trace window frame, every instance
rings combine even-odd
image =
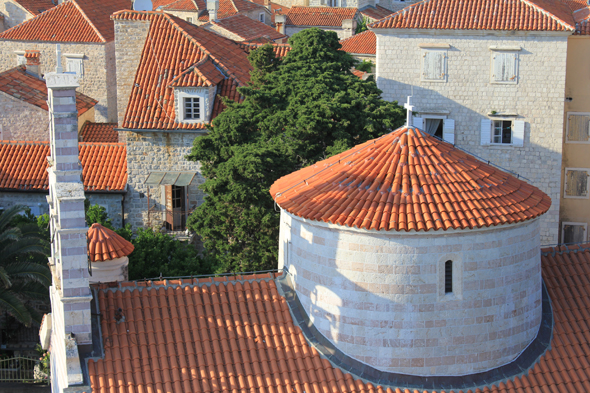
[[[186,21],[189,23],[193,24],[193,17],[190,16],[186,18]]]
[[[259,18],[258,17],[259,22],[263,23],[267,23],[265,21],[265,14],[264,12],[260,12],[258,16]]]
[[[492,126],[490,132],[490,145],[497,145],[501,146],[508,145],[513,145],[513,140],[514,140],[513,136],[514,130],[514,120],[512,119],[491,119],[492,123]],[[495,136],[496,126],[495,122],[500,122],[504,123],[506,122],[510,122],[510,142],[494,142]],[[503,140],[503,131],[500,136]],[[502,125],[501,130],[505,129]]]
[[[421,51],[421,57],[420,80],[421,82],[430,83],[447,83],[448,79],[448,45],[431,45],[433,46],[420,45]],[[436,52],[442,53],[442,79],[427,79],[425,73],[425,64],[426,58],[429,53],[438,53]]]
[[[16,64],[17,66],[26,65],[27,63],[25,56],[25,51],[17,51],[13,52],[16,54]]]
[[[589,186],[590,180],[587,181],[586,186],[586,195],[584,196],[573,196],[567,195],[567,175],[568,171],[585,171],[587,175],[587,178],[590,177],[590,168],[580,168],[566,167],[565,169],[564,167],[563,177],[564,181],[563,182],[563,197],[569,199],[589,199],[590,197]]]
[[[80,78],[84,76],[84,54],[74,54],[66,53],[68,54],[64,54],[65,60],[65,68],[66,72],[69,72],[74,73]],[[77,67],[79,71],[71,71],[70,69],[70,65],[74,62],[76,62],[79,66]]]
[[[519,52],[523,49],[519,47],[490,47],[491,54],[490,55],[490,84],[511,85],[517,85],[519,81]],[[495,77],[495,64],[496,60],[495,58],[497,54],[514,54],[514,75],[513,80],[497,80]]]
[[[588,224],[587,223],[579,222],[562,222],[561,227],[561,244],[578,244],[576,243],[566,243],[565,240],[565,233],[564,228],[566,225],[577,226],[583,226],[584,228],[584,235],[585,239],[580,243],[583,243],[588,242],[588,235],[587,228]]]
[[[565,141],[566,143],[579,144],[590,144],[590,136],[588,140],[589,141],[583,141],[569,140],[568,137],[569,133],[570,115],[572,115],[577,116],[575,115],[589,116],[590,118],[590,112],[566,112],[566,126]],[[589,126],[590,128],[590,123]]]
[[[463,262],[462,255],[457,253],[451,253],[440,256],[437,263],[438,287],[438,301],[453,301],[462,300],[463,296]],[[445,292],[446,271],[445,267],[447,261],[451,261],[452,271],[451,279],[452,281],[452,292]]]
[[[182,114],[181,118],[183,122],[189,122],[200,121],[202,118],[203,105],[202,104],[202,97],[196,96],[186,96],[181,98],[182,102],[181,103],[181,114]],[[187,119],[187,100],[191,100],[191,117]],[[194,102],[198,102],[198,117],[193,117],[195,109]]]

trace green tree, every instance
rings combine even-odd
[[[0,216],[0,308],[6,311],[26,326],[30,326],[33,320],[40,323],[42,316],[29,304],[29,300],[40,299],[47,299],[48,295],[47,289],[51,282],[51,273],[46,264],[48,252],[48,248],[36,223],[28,223],[18,216],[25,210],[25,206],[13,206],[3,212]]]
[[[369,22],[367,17],[363,17],[360,21],[357,21],[357,25],[355,30],[355,34],[358,34],[368,30],[367,24],[368,25],[369,23],[367,22]]]
[[[403,124],[404,112],[398,104],[381,100],[381,92],[372,80],[363,81],[350,73],[356,61],[342,50],[336,33],[313,28],[296,34],[290,38],[291,50],[283,60],[275,58],[270,44],[250,53],[249,59],[253,67],[251,85],[238,89],[244,100],[240,103],[225,100],[226,108],[211,124],[208,135],[195,140],[189,159],[200,162],[206,181],[202,187],[206,194],[205,202],[191,215],[188,225],[201,236],[208,254],[217,261],[216,272],[241,272],[276,268],[278,247],[279,213],[268,191],[270,187],[277,179],[305,166],[351,148],[355,145],[377,137]]]
[[[85,214],[86,225],[90,226],[95,223],[97,223],[105,227],[114,231],[119,235],[130,242],[133,235],[132,228],[131,224],[127,223],[124,227],[120,228],[114,228],[106,210],[104,207],[97,204],[91,205],[89,200],[85,198],[84,202]]]

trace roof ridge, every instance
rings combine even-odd
[[[90,25],[95,32],[103,42],[107,42],[103,35],[102,35],[94,24],[86,14],[82,8],[77,2],[76,0],[71,0],[75,7],[77,8],[84,18]]]
[[[563,26],[568,28],[573,31],[577,30],[576,29],[575,25],[573,26],[563,20],[555,15],[544,8],[540,6],[529,0],[518,0],[521,2],[528,5],[533,8],[537,9],[537,10],[545,15],[554,19]],[[572,13],[572,18],[573,16],[573,11]]]
[[[175,16],[163,12],[164,17],[177,29],[188,39],[207,55],[212,59],[213,64],[222,69],[229,76],[236,80],[240,86],[246,85],[232,72],[223,65],[221,61],[217,59],[214,55],[183,28],[174,20]],[[225,39],[225,37],[217,36]],[[235,42],[228,39],[227,40],[233,42]],[[214,32],[210,34],[215,34]]]
[[[213,83],[197,68],[206,63],[210,58],[208,53],[199,60],[188,67],[177,76],[171,80],[167,87],[173,87],[176,81],[180,80],[183,76],[189,72],[193,71],[197,73],[210,87]]]
[[[368,25],[366,26],[369,30],[373,28],[373,25],[377,24],[395,17],[398,15],[404,14],[406,11],[412,8],[416,7],[421,4],[425,4],[430,2],[433,0],[423,0],[405,7],[387,16]]]

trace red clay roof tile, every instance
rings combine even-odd
[[[100,262],[110,260],[127,256],[133,252],[134,248],[133,244],[123,238],[113,231],[97,223],[93,223],[87,232],[88,246],[88,256],[92,262]]]
[[[114,26],[110,18],[111,13],[121,10],[131,8],[131,0],[106,0],[98,2],[91,0],[71,0],[65,1],[51,9],[6,31],[0,33],[0,39],[32,41],[67,42],[108,42],[114,40]]]
[[[286,14],[286,24],[293,26],[326,26],[341,27],[344,20],[351,19],[357,18],[358,8],[342,8],[320,7],[306,7],[294,6]]]
[[[279,58],[284,58],[291,49],[290,44],[280,44],[272,43],[274,54]],[[238,44],[246,53],[250,53],[250,51],[258,48],[264,45],[263,43],[242,42]]]
[[[39,78],[26,72],[26,66],[19,66],[0,73],[0,91],[10,95],[15,98],[22,100],[28,103],[39,107],[48,111],[47,99],[48,95],[46,82]],[[91,98],[81,93],[76,92],[76,105],[79,117],[81,115],[96,105],[98,101]],[[28,52],[29,56],[34,53]]]
[[[278,15],[287,14],[290,8],[280,4],[272,2],[267,2],[270,6],[271,16],[271,21],[274,26],[275,20],[275,15]],[[253,2],[260,5],[265,6],[265,4],[266,0],[252,0],[252,3]]]
[[[245,0],[219,0],[219,6],[217,18],[220,20],[237,14],[243,12],[248,12],[256,10],[264,10],[264,7],[257,4],[253,2]],[[199,16],[199,21],[205,22],[210,20],[209,19],[208,11],[205,10],[205,12]]]
[[[551,204],[550,198],[540,190],[455,148],[451,144],[439,140],[414,128],[403,127],[395,131],[357,146],[352,149],[281,178],[272,185],[270,193],[280,207],[291,213],[304,218],[365,229],[401,231],[420,231],[475,228],[519,222],[534,218],[546,212]]]
[[[52,0],[15,0],[15,2],[21,6],[34,16],[46,11],[56,6],[57,2],[54,3]]]
[[[49,142],[26,142],[0,141],[0,189],[19,191],[48,191],[47,157],[50,153]],[[79,147],[79,156],[83,169],[83,182],[85,191],[125,191],[127,180],[127,165],[125,144],[119,143],[111,143],[97,144],[80,142]]]
[[[201,10],[206,9],[205,1],[201,2],[202,8],[199,8],[198,3],[193,0],[178,0],[166,5],[159,6],[161,10],[168,11],[197,11]],[[153,6],[156,7],[156,2],[154,2]],[[154,8],[155,11],[158,8]]]
[[[109,143],[118,143],[118,134],[116,130],[115,132],[115,127],[117,127],[117,123],[98,123],[86,121],[83,125],[80,131],[79,138],[80,142]]]
[[[151,20],[147,40],[154,44],[145,46],[135,77],[135,82],[131,92],[122,127],[130,129],[205,129],[205,123],[177,123],[174,107],[174,93],[170,83],[180,83],[186,87],[190,81],[195,86],[206,86],[211,82],[220,80],[220,73],[212,69],[217,68],[226,76],[219,82],[217,95],[240,100],[236,88],[248,82],[251,67],[248,61],[246,51],[235,42],[187,22],[172,15],[160,12],[123,11],[114,14],[112,19]],[[221,105],[217,97],[214,103],[213,118],[217,115]],[[205,62],[201,63],[207,57],[211,63]],[[182,77],[174,81],[180,74]]]
[[[366,31],[359,34],[354,35],[351,37],[341,41],[340,42],[342,46],[342,50],[353,54],[357,54],[376,55],[376,37],[374,31]]]
[[[442,393],[442,390],[422,390],[376,386],[358,379],[334,366],[307,343],[300,328],[294,324],[285,298],[280,296],[274,281],[265,281],[268,275],[119,283],[114,287],[103,284],[97,286],[97,302],[101,315],[104,355],[103,359],[90,359],[88,365],[91,387],[94,392],[120,391],[140,392],[152,390],[226,392],[304,392]],[[450,393],[489,393],[584,392],[590,390],[590,349],[587,344],[590,333],[588,309],[590,305],[590,243],[564,252],[561,247],[542,249],[542,274],[553,306],[554,324],[551,347],[531,369],[523,375],[496,384],[466,391],[446,390]],[[127,321],[119,325],[112,316],[120,306]]]
[[[261,37],[268,37],[271,41],[287,38],[285,35],[278,32],[271,27],[261,22],[252,19],[242,14],[227,17],[219,20],[212,23],[242,38],[242,40],[247,41],[254,40]]]
[[[369,7],[359,11],[364,17],[368,18],[370,22],[376,21],[384,18],[394,13],[394,11],[392,11],[378,5],[374,6],[376,7]]]
[[[544,31],[574,31],[575,25],[572,14],[568,6],[560,1],[546,0],[474,0],[467,2],[463,2],[452,0],[425,0],[409,6],[379,21],[370,24],[369,28],[391,28],[404,29],[408,28],[425,29],[505,30]]]

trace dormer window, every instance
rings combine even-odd
[[[184,111],[184,115],[183,120],[201,120],[201,97],[184,97],[183,100]]]

